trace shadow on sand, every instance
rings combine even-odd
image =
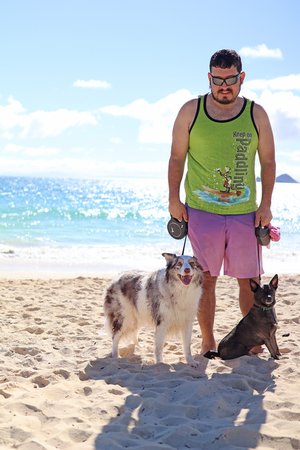
[[[263,406],[264,392],[274,391],[275,385],[271,372],[278,366],[274,360],[246,356],[230,361],[211,361],[199,356],[199,366],[196,370],[182,363],[171,365],[164,364],[144,365],[137,355],[122,359],[102,358],[91,361],[84,371],[88,379],[105,381],[108,390],[120,387],[128,389],[129,393],[115,414],[101,430],[95,442],[95,450],[111,450],[129,448],[150,450],[159,449],[163,450],[178,449],[212,450],[217,449],[227,450],[256,448],[263,438],[260,433],[261,425],[266,421],[266,412]]]

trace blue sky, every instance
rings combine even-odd
[[[273,127],[276,143],[278,174],[288,173],[300,181],[300,85],[299,28],[300,4],[299,0],[238,2],[183,0],[1,0],[0,5],[0,53],[1,63],[0,80],[0,175],[69,176],[83,177],[111,175],[138,176],[166,176],[173,122],[180,107],[187,100],[208,91],[207,73],[210,56],[220,48],[233,48],[240,52],[246,76],[242,94],[262,104],[268,113]]]

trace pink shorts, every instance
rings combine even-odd
[[[222,265],[224,274],[235,278],[250,278],[257,277],[263,273],[261,253],[261,247],[257,245],[257,241],[255,235],[255,212],[247,214],[235,215],[219,215],[187,207],[188,215],[189,219],[188,224],[188,234],[194,254],[197,258],[204,271],[209,271],[211,276],[219,276]]]

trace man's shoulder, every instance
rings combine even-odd
[[[263,107],[263,106],[255,102],[254,101],[253,108],[253,112],[255,119],[259,120],[266,119],[268,117],[267,113]]]
[[[198,106],[199,96],[198,98],[194,98],[189,100],[185,103],[183,105],[180,110],[180,115],[185,116],[190,116],[190,115],[194,116]]]
[[[183,107],[189,108],[193,107],[198,104],[199,98],[201,97],[196,97],[198,98],[193,98],[189,100],[185,103],[184,103]]]

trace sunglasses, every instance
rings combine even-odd
[[[211,78],[214,85],[221,86],[222,86],[224,82],[226,86],[230,86],[236,84],[240,77],[240,72],[239,74],[225,78],[218,77],[211,75]]]

